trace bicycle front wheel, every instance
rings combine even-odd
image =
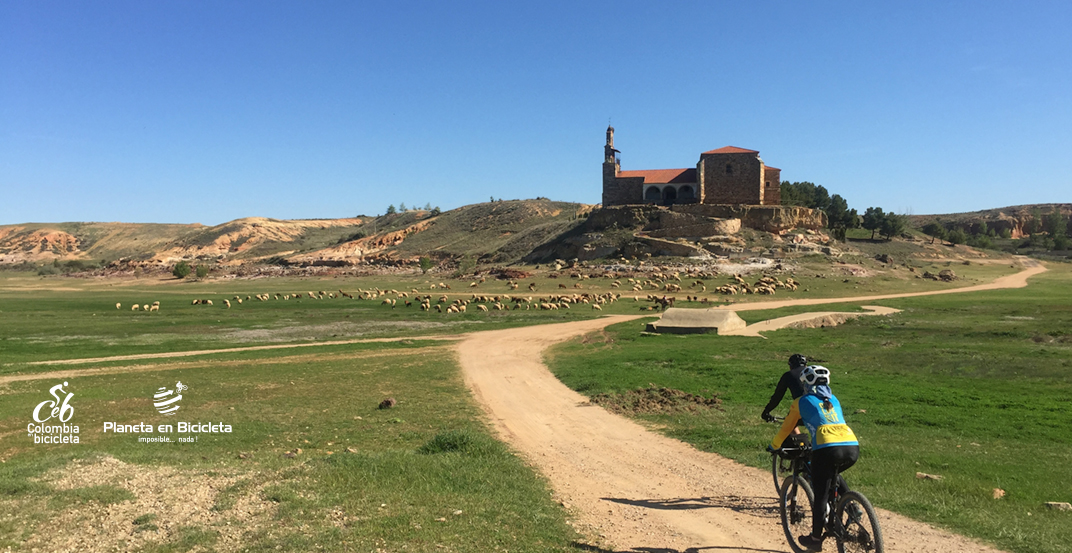
[[[799,545],[797,537],[806,534],[810,534],[812,529],[812,504],[814,496],[811,486],[801,475],[791,475],[784,480],[779,492],[779,505],[783,529],[786,537],[794,553],[804,553],[809,550]]]
[[[835,532],[839,553],[883,553],[883,539],[877,516],[873,507],[865,496],[855,491],[849,491],[840,498],[835,511],[838,527]]]
[[[783,458],[776,453],[771,453],[772,463],[771,472],[773,477],[775,490],[776,494],[780,492],[783,479],[792,471],[792,460]]]

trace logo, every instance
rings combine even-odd
[[[188,390],[188,386],[183,385],[181,381],[176,383],[175,388],[171,389],[164,387],[159,388],[156,394],[153,395],[154,405],[158,412],[166,416],[174,415],[180,408],[178,402],[182,400],[182,391]]]
[[[43,401],[34,408],[32,416],[37,425],[31,422],[27,426],[27,434],[33,438],[35,444],[42,444],[79,443],[79,426],[65,424],[73,418],[74,408],[70,403],[74,394],[63,389],[70,384],[66,381],[52,387],[49,391],[53,399]],[[53,421],[53,425],[44,425],[49,421]]]
[[[63,390],[63,386],[68,386],[68,382],[64,381],[63,384],[57,384],[50,389],[50,393],[54,399],[44,401],[38,404],[33,412],[33,419],[39,423],[43,423],[55,417],[60,422],[66,423],[70,420],[74,412],[74,408],[69,403],[74,394]],[[42,418],[42,409],[47,406],[49,415]],[[58,391],[66,394],[61,403]]]

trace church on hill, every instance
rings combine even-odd
[[[603,165],[603,206],[646,204],[668,205],[687,204],[780,205],[780,169],[764,165],[758,151],[729,146],[701,153],[695,168],[622,171],[620,167],[620,152],[614,148],[614,127],[608,127],[606,134],[605,157]]]

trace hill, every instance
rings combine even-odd
[[[53,264],[59,271],[89,268],[166,271],[180,261],[242,272],[244,267],[339,267],[361,265],[415,265],[422,256],[444,266],[549,262],[556,259],[741,256],[779,257],[814,254],[837,257],[843,253],[871,257],[886,253],[899,257],[939,257],[953,253],[917,234],[890,242],[870,240],[867,233],[851,233],[847,242],[832,241],[823,231],[822,212],[793,207],[773,208],[772,213],[735,209],[725,213],[703,212],[684,206],[670,210],[653,206],[627,206],[603,209],[592,205],[538,199],[501,201],[469,205],[445,212],[412,210],[380,216],[337,219],[285,220],[248,217],[213,226],[195,224],[71,223],[32,223],[0,226],[0,265],[30,268]],[[1040,218],[1055,211],[1068,221],[1072,203],[1016,206],[968,213],[912,216],[910,224],[917,229],[937,219],[949,228],[960,227],[971,235],[986,223],[990,233],[1013,239],[1030,234]]]

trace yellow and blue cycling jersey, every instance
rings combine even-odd
[[[829,397],[829,408],[825,408],[823,399],[813,394],[806,394],[794,402],[778,433],[772,441],[772,447],[776,448],[781,447],[783,441],[787,438],[799,421],[803,420],[811,436],[813,449],[821,449],[826,447],[846,445],[859,445],[856,437],[851,429],[845,422],[839,401],[833,396]]]

